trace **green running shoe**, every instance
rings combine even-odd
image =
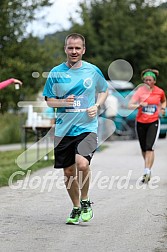
[[[142,179],[141,182],[144,183],[148,183],[150,181],[151,177],[151,173],[147,174],[144,174]]]
[[[91,204],[90,200],[86,200],[85,202],[85,200],[81,200],[81,218],[83,222],[86,222],[90,221],[93,217],[93,211],[91,207],[92,202]]]
[[[70,217],[67,218],[66,223],[67,224],[75,224],[73,225],[78,224],[79,224],[79,221],[81,213],[81,209],[79,208],[73,208],[72,213],[71,211]]]

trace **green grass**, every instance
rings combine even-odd
[[[53,166],[54,161],[50,159],[52,153],[53,152],[49,153],[49,160],[45,160],[47,161],[41,159],[26,170],[22,170],[16,163],[15,161],[19,155],[23,153],[23,150],[16,150],[14,151],[8,151],[0,152],[0,187],[5,186],[9,185],[8,184],[9,179],[12,174],[17,171],[23,171],[26,175],[27,170],[31,170],[32,172],[48,166]],[[13,182],[23,178],[23,176],[21,175],[16,175],[18,176],[14,176]]]
[[[16,114],[8,113],[4,113],[6,114],[1,114],[0,117],[1,118],[0,123],[1,134],[0,135],[0,144],[5,144],[20,143],[22,135],[22,129],[21,125],[24,124],[25,119],[25,115],[21,114],[20,115]]]
[[[23,179],[23,173],[24,173],[26,177],[26,174],[29,169],[31,173],[45,167],[52,166],[54,165],[54,160],[50,158],[53,156],[53,151],[52,151],[48,154],[50,159],[46,160],[42,159],[36,162],[37,154],[35,149],[33,149],[29,148],[27,154],[27,162],[25,162],[25,154],[23,149],[19,150],[9,151],[4,151],[0,152],[0,187],[9,185],[9,179],[11,175],[18,171],[22,171],[21,174],[16,174],[18,175],[13,176],[12,182],[15,182],[20,179]],[[107,147],[105,144],[100,146],[97,150],[97,151],[101,151],[105,150]],[[44,156],[46,151],[45,149],[40,149],[40,157]],[[26,165],[28,165],[28,167],[26,170]],[[19,162],[18,161],[18,156],[19,158]],[[17,164],[18,163],[19,163],[19,167]],[[17,163],[16,164],[16,161],[17,159]]]

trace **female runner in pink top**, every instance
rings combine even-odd
[[[147,183],[151,177],[151,170],[154,160],[154,150],[155,144],[158,138],[160,129],[160,124],[159,115],[165,115],[166,103],[166,99],[164,91],[160,88],[155,85],[158,74],[159,76],[159,71],[155,69],[147,69],[142,72],[141,76],[144,83],[137,88],[137,90],[132,97],[129,103],[129,109],[138,109],[136,120],[136,129],[138,136],[138,138],[140,145],[145,164],[144,173],[142,180],[143,183]]]

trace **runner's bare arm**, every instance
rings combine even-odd
[[[102,106],[105,101],[108,95],[108,90],[107,88],[106,92],[102,92],[98,94],[97,100],[94,106],[91,107],[87,109],[87,110],[89,117],[95,117],[97,114],[98,108],[100,108],[101,104]]]
[[[68,107],[73,106],[74,100],[74,95],[71,95],[67,97],[68,98],[62,99],[51,98],[45,97],[45,99],[46,101],[48,106],[51,107],[57,108],[58,107]]]

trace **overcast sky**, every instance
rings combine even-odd
[[[43,8],[43,10],[36,15],[39,19],[38,21],[34,22],[28,26],[28,31],[33,31],[33,34],[41,37],[49,33],[53,33],[57,31],[61,31],[61,30],[70,28],[70,22],[67,20],[71,17],[69,16],[75,17],[79,22],[79,16],[76,12],[79,8],[79,2],[81,2],[81,0],[55,0],[53,5],[51,7]],[[43,16],[41,15],[45,15],[45,17],[43,18],[39,18]],[[46,23],[50,23],[49,27]]]
[[[57,32],[55,31],[60,31],[64,29],[68,29],[70,28],[70,24],[69,20],[70,16],[74,17],[77,21],[78,22],[80,22],[79,16],[76,11],[79,10],[79,3],[84,1],[82,0],[54,0],[54,4],[50,7],[44,8],[36,15],[39,19],[38,21],[34,22],[28,26],[28,31],[33,31],[34,35],[42,37],[47,34]],[[159,4],[163,2],[167,2],[167,0],[154,0]],[[40,16],[41,18],[43,14],[45,17],[40,19]],[[87,3],[91,2],[89,1],[91,0],[86,0]],[[50,23],[49,27],[46,23]]]

